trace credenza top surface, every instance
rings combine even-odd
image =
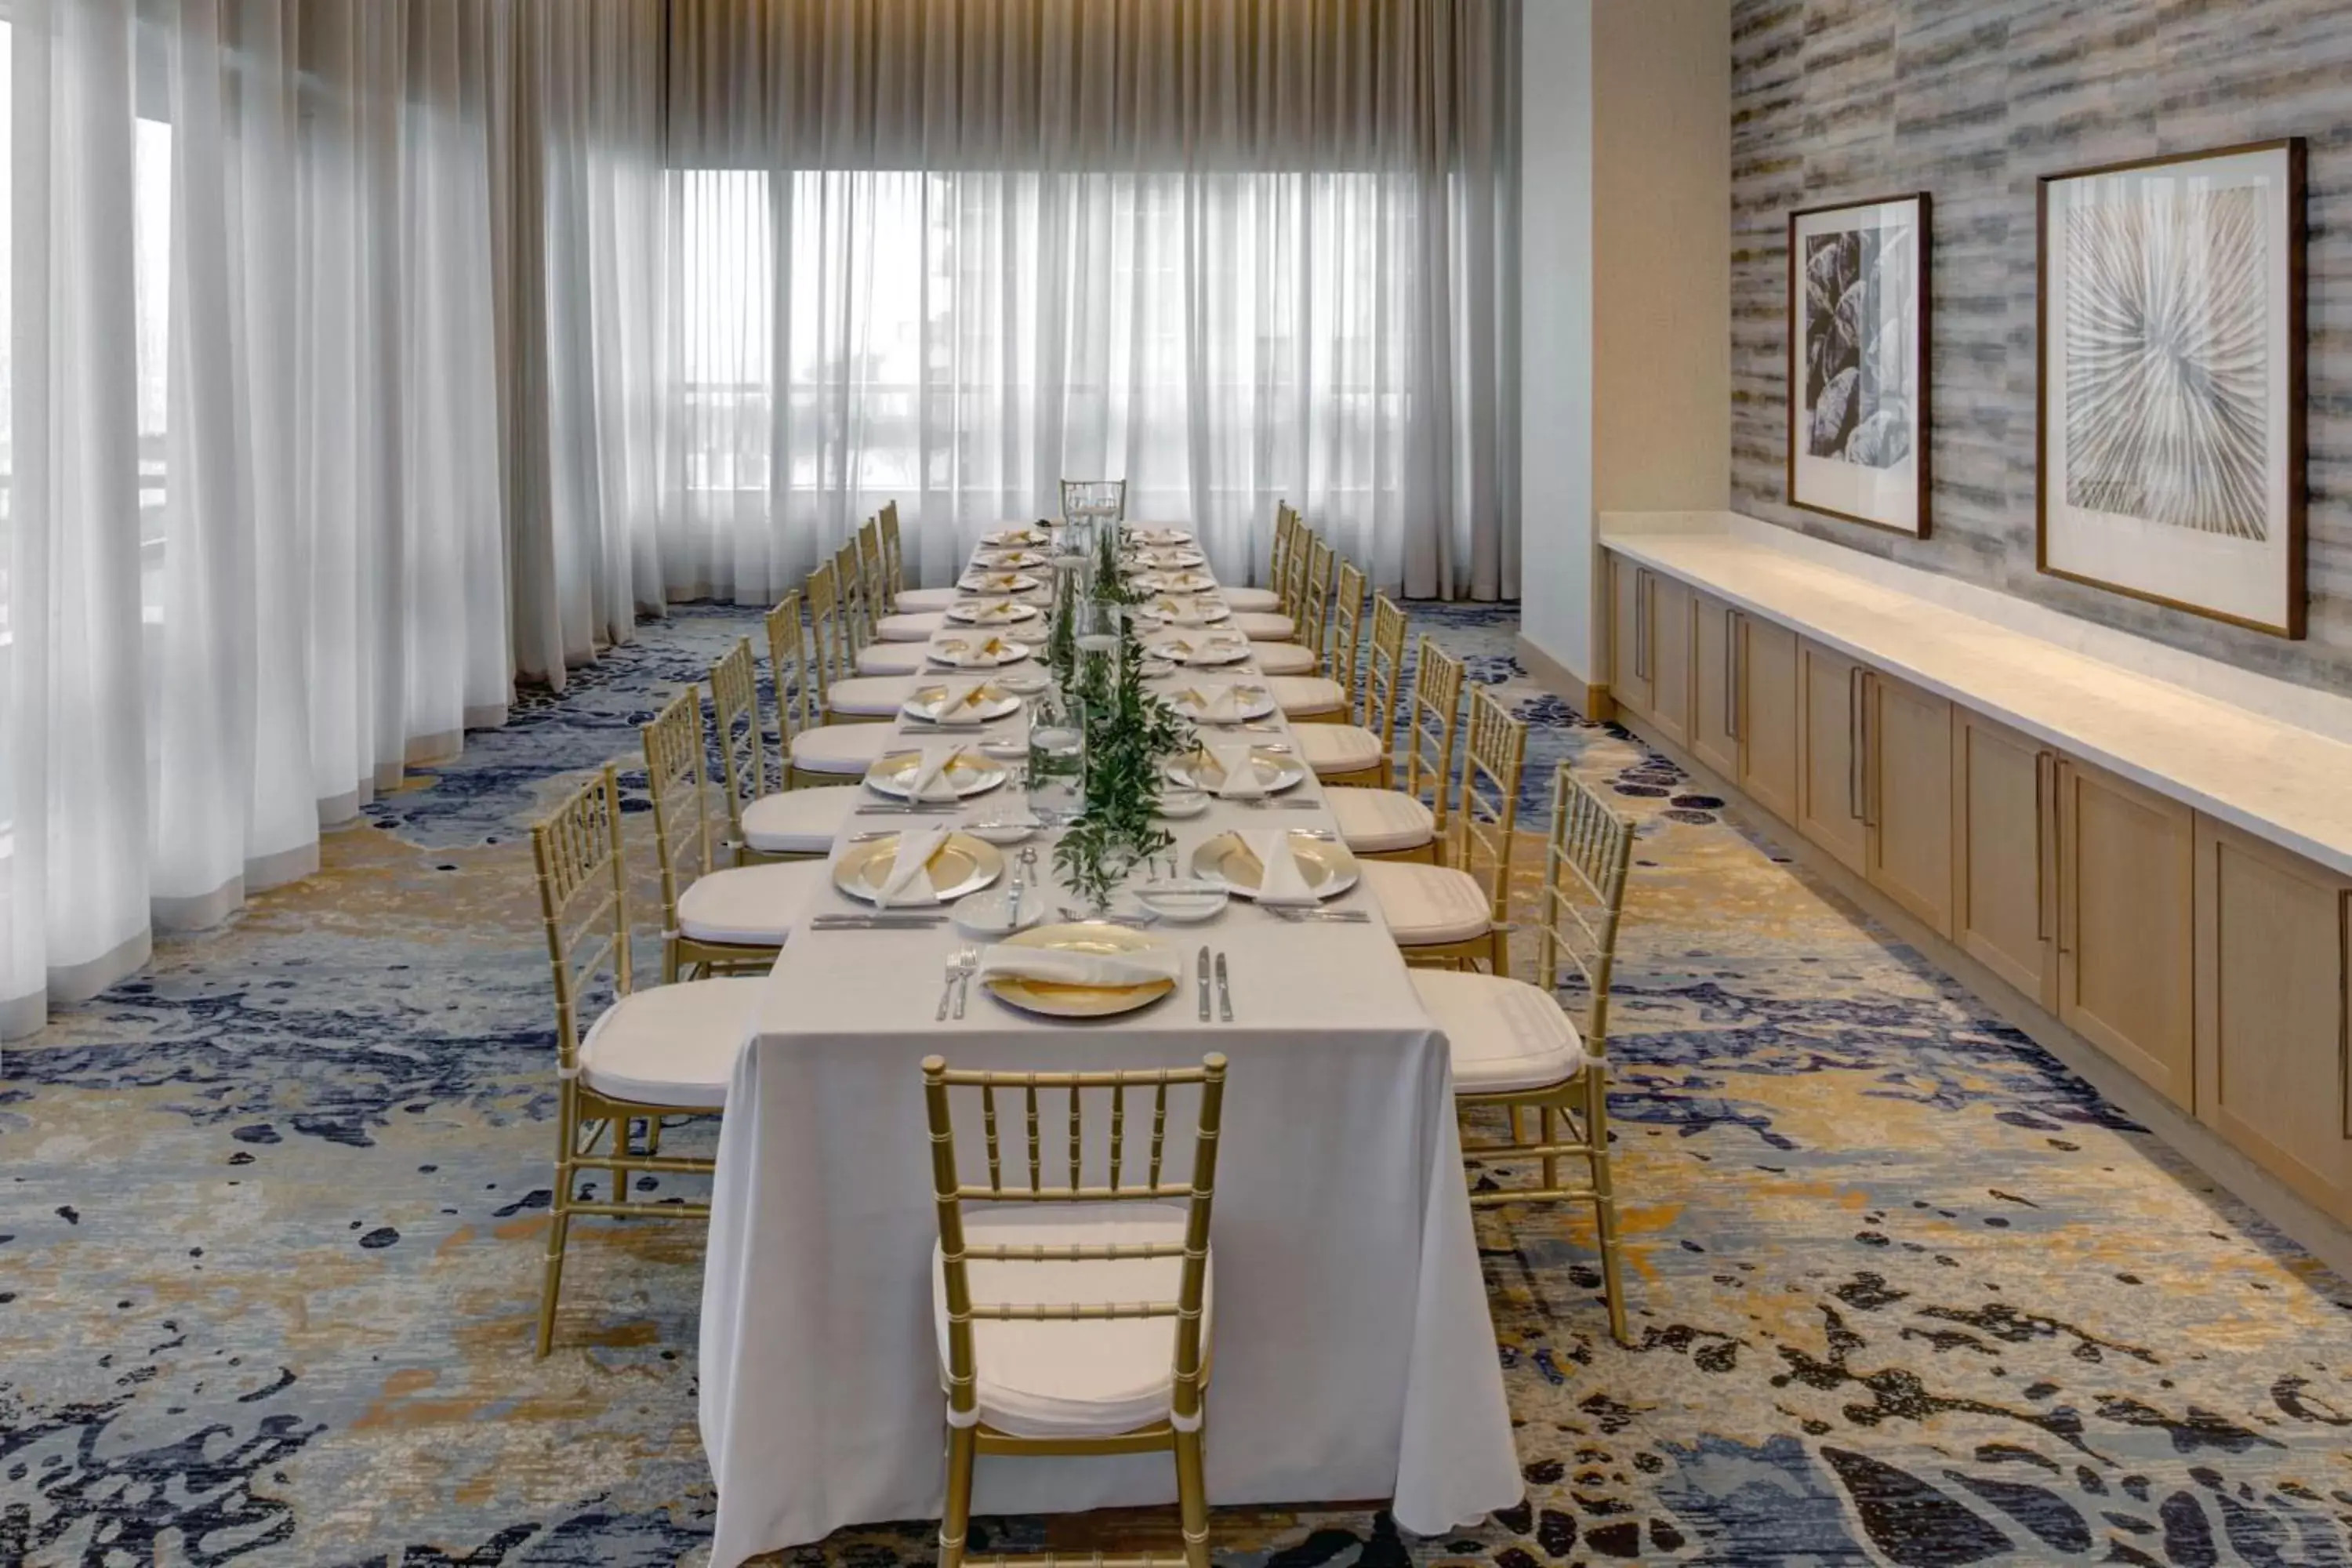
[[[1603,547],[1971,709],[2344,873],[2352,876],[2352,745],[1926,599],[1735,536],[1697,533],[1604,535]]]

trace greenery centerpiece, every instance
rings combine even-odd
[[[1128,580],[1119,559],[1120,529],[1114,524],[1097,530],[1090,599],[1113,626],[1108,647],[1080,648],[1076,645],[1083,607],[1073,603],[1069,618],[1074,668],[1068,685],[1085,713],[1087,761],[1084,811],[1056,844],[1055,866],[1068,884],[1099,909],[1106,908],[1129,870],[1171,846],[1174,837],[1155,819],[1163,763],[1196,745],[1193,729],[1176,709],[1145,686],[1143,650],[1131,607],[1144,597]]]

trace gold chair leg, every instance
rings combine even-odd
[[[632,1131],[635,1123],[634,1118],[621,1117],[614,1122],[614,1147],[612,1152],[616,1160],[625,1161],[632,1152]],[[611,1200],[617,1205],[627,1203],[630,1184],[634,1177],[635,1168],[625,1163],[619,1163],[612,1171]]]
[[[939,1568],[959,1568],[964,1558],[969,1527],[976,1448],[977,1429],[970,1426],[950,1426],[949,1435],[947,1491],[940,1538]]]
[[[1599,1068],[1587,1068],[1585,1127],[1594,1195],[1596,1230],[1601,1258],[1605,1297],[1612,1335],[1620,1344],[1630,1344],[1623,1290],[1618,1217],[1614,1198],[1607,1115],[1605,1075]]]
[[[577,1134],[573,1089],[567,1081],[562,1091],[563,1103],[559,1114],[560,1145],[551,1206],[551,1227],[547,1250],[543,1262],[542,1296],[540,1310],[536,1352],[542,1359],[550,1352],[568,1232],[574,1149]]]
[[[1539,1108],[1539,1142],[1548,1148],[1558,1142],[1556,1131],[1557,1120],[1554,1109],[1548,1104]],[[1558,1163],[1557,1155],[1546,1154],[1542,1159],[1542,1184],[1547,1191],[1556,1191],[1559,1187]]]
[[[1208,1527],[1209,1510],[1205,1489],[1202,1435],[1202,1431],[1177,1431],[1173,1436],[1183,1548],[1188,1568],[1209,1568]]]
[[[663,948],[663,984],[676,984],[680,978],[677,940],[673,936],[665,941]]]

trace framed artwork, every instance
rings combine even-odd
[[[2040,180],[2037,566],[2045,573],[2290,638],[2305,636],[2305,146],[2297,138],[2048,175]]]
[[[1931,198],[1921,194],[1796,211],[1789,216],[1790,342],[1788,493],[1790,504],[1804,510],[1922,538],[1928,533],[1928,284]]]

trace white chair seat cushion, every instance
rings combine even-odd
[[[1220,592],[1229,608],[1237,614],[1277,612],[1281,602],[1279,594],[1273,589],[1251,587],[1222,587]]]
[[[791,760],[795,770],[814,773],[862,775],[876,759],[899,742],[892,725],[865,723],[822,726],[794,733],[790,743]]]
[[[600,1094],[635,1103],[689,1109],[723,1107],[738,1055],[748,1036],[766,982],[763,977],[749,976],[701,980],[648,988],[621,998],[597,1019],[580,1048],[581,1080]]]
[[[1358,773],[1378,768],[1381,754],[1381,743],[1378,736],[1364,727],[1349,724],[1317,723],[1297,726],[1291,736],[1300,757],[1318,775]]]
[[[829,885],[828,863],[812,860],[719,869],[698,879],[679,896],[677,916],[680,934],[701,942],[751,946],[781,946],[789,937],[795,921],[819,889]]]
[[[876,642],[860,650],[855,658],[859,675],[868,677],[902,676],[920,673],[929,667],[928,650],[923,644]]]
[[[1230,617],[1230,624],[1253,641],[1286,642],[1296,637],[1296,624],[1289,616],[1275,613],[1234,611]]]
[[[1423,1005],[1449,1039],[1455,1089],[1462,1093],[1486,1093],[1542,1089],[1567,1080],[1581,1071],[1587,1061],[1574,1024],[1545,992],[1526,982],[1471,973],[1414,968],[1409,974]]]
[[[1326,791],[1325,801],[1349,849],[1362,855],[1419,848],[1434,839],[1434,816],[1429,805],[1400,791],[1355,786],[1339,786]],[[1301,736],[1337,726],[1301,726],[1297,733]]]
[[[1310,676],[1318,668],[1318,661],[1313,651],[1302,645],[1286,642],[1259,642],[1252,645],[1250,651],[1261,672],[1268,676]]]
[[[896,611],[902,614],[920,614],[943,611],[955,603],[961,595],[960,590],[951,586],[920,588],[904,588],[896,595]]]
[[[1477,879],[1464,870],[1419,864],[1373,861],[1360,866],[1363,883],[1374,894],[1393,940],[1404,946],[1444,944],[1468,941],[1486,935],[1491,927],[1491,907]]]
[[[916,677],[904,675],[888,677],[862,677],[835,681],[825,691],[827,710],[837,714],[867,717],[895,715],[920,683]]]
[[[1166,1419],[1171,1412],[1176,1317],[1090,1321],[1011,1321],[975,1320],[972,1328],[980,1421],[1003,1432],[1037,1437],[1114,1435]],[[1078,1262],[970,1262],[966,1271],[974,1303],[1103,1303],[1178,1300],[1181,1258]],[[973,1206],[964,1213],[966,1247],[1181,1243],[1189,1212],[1181,1204],[1099,1203],[1055,1206],[1046,1213]],[[943,1263],[935,1245],[932,1275],[938,1351],[943,1378],[948,1365],[948,1326]],[[1213,1272],[1202,1316],[1204,1368],[1213,1315]]]
[[[1347,704],[1346,693],[1336,681],[1324,678],[1309,676],[1273,678],[1267,681],[1269,694],[1284,714],[1293,717],[1315,716],[1343,711]]]
[[[743,836],[751,849],[767,854],[828,854],[835,839],[865,793],[856,785],[831,785],[783,791],[764,795],[745,808],[742,820]]]
[[[947,620],[943,612],[903,613],[885,616],[876,624],[875,636],[878,640],[889,642],[926,642],[944,628]]]

